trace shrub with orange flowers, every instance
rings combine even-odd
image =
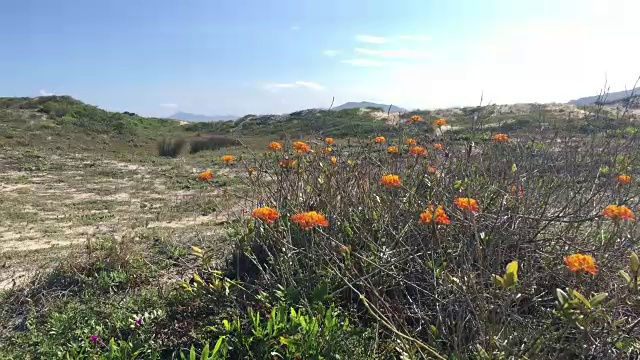
[[[492,141],[499,142],[505,142],[509,141],[509,139],[507,135],[502,133],[497,133],[499,134],[494,134],[491,138]]]
[[[564,257],[564,262],[572,272],[581,272],[583,271],[594,275],[597,273],[597,269],[594,258],[591,255],[579,254],[574,254]]]
[[[297,165],[297,161],[292,159],[285,159],[281,161],[280,160],[279,165],[280,167],[289,169],[293,168]]]
[[[274,142],[270,142],[269,146],[268,146],[270,150],[275,151],[281,150],[282,148],[282,144],[278,142],[272,141]]]
[[[388,146],[387,151],[388,153],[392,154],[396,154],[400,151],[399,150],[397,146]]]
[[[623,184],[628,184],[631,182],[631,178],[629,175],[621,174],[622,175],[618,175],[616,179],[618,183]]]
[[[261,207],[253,210],[252,215],[253,217],[261,220],[271,225],[275,222],[275,220],[280,216],[279,212],[272,208],[268,207]]]
[[[291,220],[304,230],[308,230],[314,227],[320,226],[324,227],[328,227],[329,223],[323,215],[315,211],[308,211],[310,212],[299,213],[291,216]]]
[[[380,182],[384,187],[391,188],[398,187],[400,186],[402,181],[401,180],[398,175],[390,174],[388,174],[381,177]]]
[[[213,179],[213,174],[211,170],[206,170],[198,175],[198,179],[201,181],[209,181]]]
[[[229,164],[235,160],[235,157],[232,155],[225,155],[221,157],[221,159],[224,163]]]
[[[455,200],[455,204],[459,209],[467,211],[474,213],[478,213],[479,209],[476,199],[466,197],[462,197]]]
[[[445,126],[447,123],[445,119],[438,119],[433,122],[434,127],[435,126],[439,126],[437,127]]]
[[[443,145],[439,143],[437,143],[433,145],[434,148],[438,150],[443,150]]]
[[[422,122],[424,121],[422,117],[418,115],[413,115],[408,121],[409,124],[413,124],[417,123]]]
[[[374,139],[374,143],[381,144],[386,142],[386,138],[383,136],[379,136]]]
[[[324,140],[326,144],[331,145],[335,143],[333,142],[335,142],[333,138],[329,137],[326,137],[328,138],[324,138],[326,139]]]
[[[293,144],[293,146],[294,150],[298,153],[305,153],[309,151],[310,151],[310,149],[309,145],[304,142],[300,141],[295,141]]]
[[[409,150],[409,154],[419,156],[424,156],[427,154],[427,150],[424,147],[420,146],[414,146]]]
[[[612,204],[607,206],[602,213],[603,215],[610,218],[615,221],[623,220],[627,220],[634,221],[635,217],[633,211],[624,205],[620,205],[620,206]]]
[[[433,205],[430,205],[427,210],[426,210],[420,214],[420,218],[419,223],[427,224],[432,223],[435,218],[435,223],[438,224],[446,225],[450,224],[450,220],[444,209],[442,205],[438,205],[435,211],[435,217],[434,214],[434,209]]]
[[[410,146],[414,146],[418,143],[417,142],[416,140],[412,138],[409,138],[405,140],[405,144]]]

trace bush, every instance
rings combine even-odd
[[[220,149],[225,147],[236,146],[241,144],[239,140],[229,137],[216,135],[212,135],[205,138],[195,138],[190,141],[190,153],[193,154],[197,153],[201,151],[210,150],[215,150]]]
[[[166,157],[176,158],[182,151],[186,142],[183,138],[175,139],[171,139],[164,138],[158,142],[158,152],[159,156]]]

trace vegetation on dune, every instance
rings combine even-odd
[[[569,133],[552,126],[508,132],[501,127],[481,128],[472,111],[455,118],[411,114],[391,131],[374,121],[372,131],[341,133],[334,120],[320,116],[317,124],[306,124],[321,141],[309,141],[303,136],[271,141],[245,157],[231,150],[202,164],[202,172],[189,179],[206,192],[228,192],[216,179],[222,174],[234,173],[240,189],[233,195],[255,205],[243,209],[245,216],[229,220],[224,235],[204,241],[179,243],[144,232],[121,240],[103,239],[74,254],[74,259],[27,286],[0,293],[0,320],[9,326],[0,330],[0,357],[98,359],[162,358],[217,359],[392,359],[474,359],[637,358],[640,354],[639,237],[640,191],[639,182],[640,140],[637,128],[627,121],[612,121],[587,133]],[[246,117],[242,122],[198,125],[198,131],[229,126],[240,132],[274,128],[271,139],[284,132],[277,123],[259,124]],[[234,244],[233,256],[222,255],[216,245],[223,240]],[[604,120],[592,114],[573,123],[577,126]],[[464,135],[444,128],[472,123]],[[305,130],[287,121],[289,133]],[[171,269],[180,275],[178,279],[162,277]]]

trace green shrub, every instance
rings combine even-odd
[[[170,139],[164,138],[159,141],[157,146],[158,148],[158,152],[159,156],[175,158],[179,156],[186,143],[184,139],[181,138],[177,139]]]
[[[190,153],[193,154],[197,153],[201,151],[210,150],[215,150],[220,149],[225,147],[236,146],[240,145],[240,141],[234,138],[229,137],[225,136],[215,135],[202,138],[195,138],[190,141]]]

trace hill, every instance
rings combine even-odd
[[[184,112],[178,112],[168,117],[170,119],[185,121],[192,122],[202,122],[223,121],[228,121],[237,120],[240,116],[230,115],[205,115],[195,114]]]
[[[606,94],[584,97],[569,101],[569,104],[573,104],[579,106],[597,104],[607,104],[622,101],[629,98],[633,95],[634,98],[640,96],[640,87],[634,88],[636,89],[615,92],[611,92]]]
[[[367,108],[377,108],[382,109],[385,111],[389,110],[390,105],[376,103],[370,102],[363,101],[359,102],[348,102],[339,106],[333,108],[333,110],[339,110]],[[392,105],[391,106],[390,112],[405,112],[408,110]]]

